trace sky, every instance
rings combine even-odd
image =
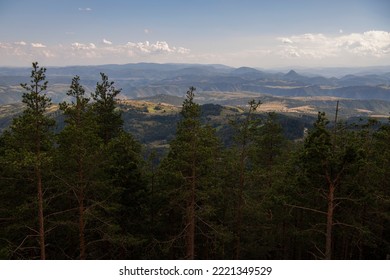
[[[353,67],[390,65],[390,1],[386,0],[244,0],[106,0],[0,0],[0,66],[30,66],[32,61],[36,61],[45,66],[121,64],[142,62],[220,64],[236,67],[245,66],[263,68],[272,68],[296,66],[305,67]]]

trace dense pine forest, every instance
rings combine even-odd
[[[230,123],[230,141],[223,141],[212,126],[201,118],[202,107],[194,101],[196,90],[192,87],[187,91],[174,137],[164,155],[153,150],[146,150],[126,129],[116,100],[120,90],[103,72],[93,94],[87,93],[79,77],[73,77],[67,93],[68,99],[59,105],[66,124],[58,130],[55,119],[50,113],[51,101],[47,94],[46,69],[33,62],[30,83],[22,84],[25,109],[0,136],[0,259],[385,259],[390,257],[390,125],[371,119],[359,124],[347,123],[340,119],[336,102],[333,117],[320,112],[314,124],[301,140],[291,141],[284,134],[277,114],[259,115],[256,110],[262,103],[255,100],[249,102],[245,114],[238,114]]]

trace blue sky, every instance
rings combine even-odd
[[[13,66],[29,66],[32,60],[36,60],[45,65],[84,65],[114,63],[122,64],[135,62],[218,63],[234,66],[247,66],[269,68],[275,67],[304,66],[309,67],[390,65],[390,0],[326,0],[322,1],[310,0],[196,0],[189,1],[179,0],[111,0],[107,1],[69,0],[0,0],[0,65]]]

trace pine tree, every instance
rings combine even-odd
[[[120,112],[116,110],[116,99],[117,95],[121,92],[121,89],[116,89],[114,86],[114,82],[108,82],[108,76],[103,73],[100,73],[101,77],[101,82],[97,83],[96,88],[94,93],[92,93],[92,98],[94,102],[93,108],[98,126],[98,132],[99,136],[103,139],[104,143],[106,144],[113,138],[119,135],[122,130],[123,122]]]
[[[241,259],[241,243],[243,228],[244,195],[248,184],[247,181],[248,174],[247,170],[250,151],[254,138],[253,134],[259,124],[258,125],[258,120],[254,119],[253,116],[261,102],[256,102],[255,100],[251,100],[248,104],[249,106],[249,110],[243,122],[236,124],[236,128],[235,143],[238,162],[237,163],[237,173],[238,181],[236,186],[234,187],[237,200],[235,210],[235,215],[234,219],[235,221],[234,232],[235,232],[234,259]]]
[[[288,249],[287,244],[288,235],[286,231],[286,227],[289,216],[280,202],[285,195],[283,190],[286,185],[286,176],[288,163],[291,152],[291,147],[285,137],[277,115],[271,111],[263,120],[253,133],[253,144],[250,148],[249,158],[252,167],[250,171],[250,188],[247,193],[248,199],[246,200],[252,201],[252,210],[251,226],[245,235],[247,237],[246,246],[246,250],[251,257],[257,254],[263,258],[267,257],[280,259],[287,258]]]
[[[203,250],[199,250],[201,239],[205,245],[209,240],[205,236],[208,231],[210,237],[217,236],[211,239],[218,239],[218,235],[222,232],[217,224],[214,225],[214,214],[216,210],[213,204],[213,199],[218,191],[218,187],[213,173],[217,164],[220,149],[220,145],[219,141],[215,135],[215,131],[209,127],[201,124],[200,117],[201,115],[200,106],[194,102],[195,87],[191,87],[187,93],[182,109],[181,114],[182,118],[177,125],[177,130],[175,139],[170,144],[170,149],[167,158],[163,160],[160,169],[161,182],[167,186],[168,198],[171,208],[169,218],[174,218],[176,214],[178,219],[182,218],[183,222],[175,227],[176,233],[171,233],[176,235],[169,238],[176,244],[179,240],[183,240],[185,250],[184,257],[188,259],[193,259],[197,257],[206,258],[199,255],[210,251],[210,247]],[[183,255],[177,255],[174,257],[183,257]]]
[[[51,105],[51,100],[45,93],[48,84],[45,73],[47,69],[39,67],[36,61],[32,65],[31,79],[30,84],[20,84],[24,91],[22,101],[26,107],[21,116],[15,118],[6,137],[6,146],[7,154],[6,159],[10,165],[12,165],[35,185],[37,206],[38,230],[34,230],[39,239],[39,244],[40,258],[45,260],[46,256],[44,209],[45,205],[44,200],[45,187],[44,176],[45,170],[51,162],[51,156],[50,152],[53,146],[51,129],[56,122],[46,114]]]
[[[99,173],[102,171],[100,163],[101,159],[99,151],[102,140],[101,141],[97,133],[97,125],[92,113],[89,98],[85,97],[85,91],[80,82],[80,78],[76,75],[73,79],[67,95],[72,98],[71,103],[64,102],[60,104],[60,109],[64,112],[66,125],[58,136],[58,174],[61,179],[59,184],[64,186],[68,191],[69,196],[74,194],[75,199],[71,199],[77,206],[79,241],[79,259],[85,259],[87,256],[87,249],[86,230],[87,216],[86,211],[90,205],[95,183]],[[62,199],[63,205],[68,205]]]
[[[329,122],[324,113],[319,113],[313,129],[309,134],[305,141],[301,162],[304,167],[300,176],[305,175],[302,179],[306,180],[305,183],[314,193],[311,200],[314,204],[310,203],[305,209],[312,212],[320,213],[326,216],[325,231],[325,240],[324,251],[320,250],[322,257],[326,259],[333,258],[334,229],[336,213],[336,207],[341,208],[339,204],[340,194],[343,197],[350,197],[350,192],[342,193],[343,186],[346,186],[347,178],[353,174],[355,165],[359,163],[359,157],[355,143],[351,138],[352,134],[345,129],[343,125],[336,122],[332,130],[327,126]],[[322,209],[318,209],[318,205],[325,205]]]
[[[377,120],[369,120],[366,125],[361,126],[357,133],[359,144],[360,163],[357,175],[351,178],[351,188],[354,193],[354,197],[348,201],[350,206],[343,212],[349,224],[355,227],[348,227],[351,231],[344,233],[343,237],[348,236],[349,245],[345,251],[344,255],[351,256],[357,259],[384,259],[389,258],[390,240],[390,221],[389,208],[390,202],[389,179],[390,171],[389,167],[390,159],[390,149],[388,144],[390,140],[390,127],[388,123],[380,125]],[[353,212],[355,215],[348,215]]]

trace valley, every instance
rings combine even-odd
[[[330,116],[334,116],[337,99],[339,103],[339,115],[342,119],[355,121],[359,119],[376,118],[382,120],[388,118],[390,110],[390,69],[386,68],[363,70],[360,75],[356,68],[351,74],[337,77],[326,77],[308,73],[303,75],[291,70],[286,73],[281,72],[263,71],[249,67],[233,68],[222,65],[174,64],[138,63],[138,64],[92,66],[56,67],[47,68],[47,79],[49,83],[47,94],[52,100],[53,106],[49,112],[59,120],[58,125],[59,131],[63,126],[63,118],[57,104],[69,99],[66,94],[73,75],[79,75],[82,83],[87,93],[93,92],[100,72],[104,72],[114,81],[116,86],[122,89],[118,99],[118,106],[123,115],[125,129],[133,133],[140,142],[163,147],[174,135],[185,93],[191,85],[196,87],[197,93],[195,100],[206,111],[202,113],[204,119],[223,133],[231,119],[243,114],[247,109],[249,100],[261,101],[261,105],[257,109],[257,115],[263,116],[267,113],[274,112],[284,119],[284,131],[290,139],[302,138],[303,128],[311,125],[320,110]],[[0,132],[8,127],[14,117],[22,112],[23,108],[21,103],[22,89],[18,84],[28,82],[29,68],[5,68],[0,70]],[[330,73],[338,73],[334,68]]]

